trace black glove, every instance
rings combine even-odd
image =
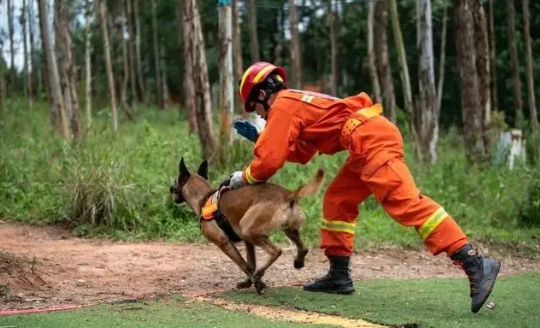
[[[218,190],[224,187],[228,187],[230,184],[231,179],[229,178],[228,178],[224,180],[220,183]]]

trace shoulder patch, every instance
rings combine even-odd
[[[313,101],[314,97],[315,96],[304,94],[301,99],[304,102],[311,103]]]

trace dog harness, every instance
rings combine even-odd
[[[220,188],[214,192],[209,195],[201,209],[200,224],[203,220],[208,221],[215,220],[218,225],[222,231],[226,234],[227,238],[232,242],[238,242],[242,240],[234,231],[227,218],[223,215],[219,209],[219,201],[223,192],[230,190],[227,188]]]

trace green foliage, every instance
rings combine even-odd
[[[284,306],[309,311],[313,311],[365,320],[394,327],[443,328],[466,327],[471,328],[526,327],[537,327],[540,316],[535,303],[530,301],[540,292],[540,275],[536,273],[528,273],[519,276],[499,278],[488,301],[493,301],[495,305],[494,309],[482,308],[478,314],[471,313],[468,281],[465,277],[457,279],[366,280],[355,283],[357,293],[347,296],[305,292],[298,288],[289,288],[269,289],[261,296],[249,291],[241,292],[228,292],[222,295],[235,301],[276,306]]]
[[[491,130],[495,132],[501,132],[506,131],[508,130],[508,126],[506,123],[505,113],[502,111],[495,111],[497,110],[491,112]]]
[[[529,156],[529,161],[534,165],[540,166],[540,131],[532,131],[531,133],[527,134],[526,143],[527,153]]]
[[[109,117],[106,109],[99,111],[91,129],[85,132],[85,138],[72,144],[66,143],[49,126],[46,104],[36,103],[33,113],[28,113],[24,100],[6,102],[4,117],[0,124],[0,216],[20,221],[41,224],[60,222],[69,224],[77,234],[89,235],[102,234],[122,239],[160,238],[184,241],[201,241],[198,223],[186,205],[176,206],[167,191],[178,172],[178,161],[183,155],[189,168],[194,171],[202,161],[197,136],[188,136],[186,123],[176,111],[160,111],[153,108],[139,108],[137,123],[122,120],[117,137],[111,136]],[[424,166],[411,160],[410,142],[406,142],[407,159],[418,186],[423,192],[443,205],[469,235],[476,239],[486,239],[494,242],[533,243],[540,230],[538,223],[538,169],[524,164],[511,171],[501,166],[471,167],[467,165],[459,132],[452,128],[440,141],[438,165]],[[361,248],[390,243],[406,246],[421,246],[421,241],[413,229],[401,226],[389,217],[371,196],[362,206],[356,230],[356,247]],[[319,167],[326,169],[327,176],[323,189],[327,187],[346,159],[348,155],[344,152],[331,156],[318,156],[306,166],[288,163],[270,180],[292,190],[312,179]],[[249,162],[253,144],[237,137],[227,154],[227,164],[210,163],[210,180],[217,185],[233,171],[243,169]],[[308,218],[302,233],[308,244],[315,245],[319,242],[319,224],[322,213],[322,190],[319,195],[300,200]],[[282,233],[271,236],[277,241],[286,241]]]
[[[109,131],[109,123],[106,118],[95,120],[92,130],[87,132],[84,139],[73,145],[64,142],[48,128],[45,106],[38,106],[31,119],[23,121],[10,111],[6,128],[2,130],[0,172],[2,179],[0,183],[0,215],[17,220],[35,223],[66,222],[77,228],[78,233],[101,232],[124,238],[168,237],[194,241],[199,237],[197,224],[188,211],[173,205],[168,194],[168,188],[176,174],[178,161],[181,155],[193,164],[198,158],[198,141],[184,133],[176,112],[167,112],[156,118],[154,109],[140,115],[137,123],[122,122],[118,137],[114,138]],[[17,103],[14,108],[24,108],[21,103]]]
[[[526,228],[533,227],[540,227],[540,176],[537,172],[532,178],[532,180],[528,188],[528,194],[519,203],[519,225]]]

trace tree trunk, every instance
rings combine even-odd
[[[148,92],[144,78],[142,68],[141,45],[141,37],[139,13],[139,9],[138,0],[132,0],[133,2],[134,15],[135,27],[135,44],[136,52],[135,54],[136,58],[137,76],[139,88],[140,93],[142,97],[142,101],[147,105],[149,101],[149,96]]]
[[[116,105],[116,100],[115,89],[111,57],[110,51],[108,31],[107,22],[107,10],[105,0],[98,0],[100,8],[100,21],[103,44],[106,67],[107,77],[109,90],[111,111],[111,122],[112,130],[113,134],[116,134],[118,127],[118,117]]]
[[[199,137],[201,144],[204,158],[209,159],[214,155],[216,144],[213,134],[213,124],[212,119],[210,89],[208,78],[208,74],[202,30],[199,13],[195,0],[183,0],[184,7],[183,8],[184,17],[189,17],[192,19],[184,20],[184,31],[190,34],[184,34],[184,45],[193,68],[192,75],[196,107],[196,114]]]
[[[494,15],[493,0],[489,0],[489,33],[491,41],[490,50],[491,48],[491,64],[492,78],[491,82],[492,100],[492,104],[493,104],[492,108],[494,111],[498,111],[498,102],[497,79],[496,68],[497,64],[496,55],[496,38],[494,24]]]
[[[15,54],[14,45],[14,32],[13,19],[14,9],[12,5],[12,0],[7,0],[8,22],[8,28],[10,44],[10,66],[11,91],[13,94],[16,89],[17,80],[16,71],[14,63]]]
[[[413,133],[413,136],[417,134],[414,125],[412,124],[413,108],[411,81],[409,75],[409,67],[407,64],[407,56],[405,53],[405,46],[403,42],[403,37],[401,33],[401,28],[399,22],[396,0],[390,0],[390,18],[392,22],[392,28],[394,35],[394,41],[396,45],[396,51],[398,56],[399,72],[402,88],[404,104],[405,110],[409,118],[411,129]],[[413,138],[413,142],[416,143],[416,138]]]
[[[193,51],[193,44],[190,38],[193,37],[193,26],[188,18],[190,16],[185,15],[183,6],[189,5],[182,0],[178,0],[179,16],[179,22],[182,26],[182,32],[183,52],[182,54],[184,61],[183,85],[184,89],[184,104],[188,114],[189,130],[190,135],[197,133],[198,134],[197,118],[196,111],[195,88],[194,84],[193,69],[194,61],[192,57],[194,56]]]
[[[447,37],[447,24],[448,18],[447,11],[447,7],[445,4],[443,11],[442,29],[441,42],[440,54],[439,67],[439,75],[437,91],[437,111],[438,115],[440,115],[442,103],[443,87],[444,85],[445,67],[446,41]]]
[[[0,65],[0,119],[1,119],[3,114],[5,114],[5,110],[3,105],[4,103],[5,91],[4,72],[3,65]],[[0,54],[4,53],[3,48],[3,46],[0,42]],[[1,4],[1,0],[0,1],[0,6]]]
[[[416,158],[420,159],[421,155],[419,151],[419,136],[414,123],[415,121],[415,112],[412,97],[412,92],[409,73],[404,44],[399,21],[396,0],[390,0],[390,12],[396,49],[398,56],[398,61],[403,92],[404,104],[405,110],[407,114],[413,140],[413,150]]]
[[[22,18],[21,16],[23,46],[24,50],[24,66],[25,88],[25,93],[27,98],[28,106],[31,111],[32,107],[32,93],[31,78],[29,72],[29,53],[26,38],[27,33],[28,11],[26,0],[23,0],[22,9]]]
[[[75,58],[71,52],[71,38],[69,44],[70,45],[69,52],[71,58],[70,63],[70,68],[68,72],[68,76],[70,80],[69,84],[70,86],[70,98],[72,103],[71,108],[72,108],[71,125],[72,132],[75,138],[80,138],[82,135],[82,130],[80,120],[80,108],[78,99],[77,86],[77,78]]]
[[[376,47],[375,48],[378,61],[378,69],[381,85],[384,86],[382,92],[382,97],[385,111],[385,115],[389,118],[391,122],[396,123],[395,98],[395,94],[388,49],[388,1],[381,1],[376,4],[376,18],[375,23],[377,39]]]
[[[66,42],[65,37],[64,24],[67,24],[65,15],[66,15],[62,8],[64,0],[57,0],[54,2],[55,18],[53,22],[55,29],[55,39],[56,53],[58,64],[59,78],[60,86],[63,97],[64,108],[68,119],[69,128],[73,136],[71,120],[72,116],[72,107],[71,96],[68,73],[69,65],[67,57]]]
[[[289,0],[289,24],[291,32],[291,75],[290,84],[293,88],[302,89],[302,80],[301,57],[300,42],[299,37],[298,26],[295,1],[293,0]]]
[[[256,62],[260,61],[260,53],[258,40],[257,27],[257,12],[255,4],[255,0],[246,0],[247,12],[249,28],[251,58],[252,62]]]
[[[127,19],[125,7],[125,2],[121,0],[120,5],[121,7],[119,11],[120,19],[121,23],[119,36],[120,40],[122,57],[121,58],[122,69],[121,92],[120,102],[122,107],[130,119],[130,120],[134,120],[134,116],[130,107],[128,103],[127,94],[128,86],[130,79],[129,65],[128,54],[128,45],[127,41],[125,37],[125,33],[127,28],[126,23]]]
[[[474,0],[474,6],[473,13],[476,27],[475,31],[477,50],[477,65],[479,84],[479,89],[480,103],[483,113],[483,130],[484,146],[486,155],[487,157],[491,147],[491,134],[490,130],[491,122],[491,96],[490,89],[491,85],[490,76],[490,56],[488,36],[488,27],[482,0]]]
[[[515,13],[514,0],[507,0],[508,29],[508,45],[511,57],[511,63],[514,81],[514,85],[515,111],[516,115],[515,120],[516,129],[517,128],[522,130],[524,121],[523,108],[521,92],[521,85],[519,69],[519,62],[517,44],[516,40],[515,17]]]
[[[80,116],[80,111],[76,89],[76,79],[75,62],[72,53],[72,43],[69,28],[69,13],[68,0],[56,0],[56,17],[55,17],[57,48],[58,55],[60,62],[60,75],[61,87],[64,93],[64,106],[70,122],[70,127],[72,135],[77,139],[81,137]]]
[[[231,128],[232,124],[234,92],[233,81],[232,39],[232,17],[231,6],[223,4],[219,6],[219,43],[220,47],[219,52],[220,80],[220,103],[221,123],[219,153],[219,161],[225,164],[227,152],[232,142],[232,132]]]
[[[4,74],[3,65],[0,65],[0,120],[5,112],[3,104],[4,102],[5,93]],[[1,43],[0,46],[0,53],[3,53],[3,48]],[[0,1],[0,6],[1,4],[1,0]]]
[[[176,16],[178,44],[181,51],[180,58],[182,58],[182,69],[186,64],[185,59],[183,53],[184,45],[183,47],[184,42],[183,35],[183,12],[182,5],[180,1],[176,1]],[[183,91],[181,89],[179,97],[180,98],[178,106],[179,113],[183,113],[185,110],[185,103]],[[190,127],[190,135],[191,133],[191,125]],[[191,124],[191,121],[188,122]]]
[[[0,118],[2,118],[2,116],[5,112],[4,105],[3,107],[4,102],[5,92],[4,71],[2,65],[0,65]],[[0,44],[0,53],[3,53],[3,48]]]
[[[40,12],[41,29],[43,38],[42,40],[43,50],[47,58],[48,80],[48,85],[50,90],[50,94],[53,99],[52,103],[55,107],[50,109],[51,110],[58,114],[50,114],[55,116],[58,115],[60,119],[60,129],[63,137],[68,140],[70,139],[70,135],[67,118],[65,112],[59,81],[59,75],[54,50],[52,46],[52,35],[50,32],[48,21],[49,14],[48,16],[47,0],[38,0]]]
[[[160,59],[159,52],[158,27],[157,23],[156,10],[156,0],[151,0],[152,27],[153,37],[154,59],[156,82],[156,91],[158,107],[163,109],[163,97],[161,88],[162,84],[160,70],[159,57]]]
[[[120,102],[122,103],[122,107],[132,115],[131,110],[128,103],[127,96],[127,90],[129,82],[129,65],[128,54],[127,43],[126,39],[124,35],[124,23],[122,23],[122,29],[120,34],[122,49],[122,89],[121,98]]]
[[[160,49],[160,62],[161,78],[162,84],[161,86],[163,98],[163,107],[167,109],[170,102],[170,100],[169,91],[167,81],[167,69],[165,51],[165,46],[161,44]]]
[[[212,107],[210,90],[210,86],[208,78],[208,73],[202,29],[199,17],[200,17],[196,2],[194,2],[193,6],[197,19],[193,21],[194,25],[196,57],[195,66],[195,75],[197,78],[196,88],[198,96],[197,117],[200,137],[203,149],[203,154],[205,158],[210,158],[214,155],[216,144],[213,133]]]
[[[391,18],[396,49],[398,56],[398,62],[400,70],[400,75],[402,83],[404,103],[406,112],[409,114],[409,118],[411,118],[413,114],[413,107],[412,92],[409,73],[404,44],[400,26],[397,8],[396,0],[390,0],[390,14]]]
[[[477,71],[475,53],[474,27],[472,14],[474,7],[473,0],[456,0],[455,5],[456,45],[457,56],[460,76],[462,112],[464,137],[467,160],[471,163],[483,162],[485,152],[483,138],[483,130],[482,126],[483,122],[483,112],[480,104]]]
[[[92,35],[91,22],[91,17],[93,12],[91,0],[85,0],[85,62],[85,81],[86,111],[86,125],[88,129],[92,123],[92,86],[91,57],[92,48],[91,39]]]
[[[5,114],[5,110],[3,105],[3,101],[5,96],[5,89],[4,76],[3,65],[0,65],[0,119],[2,119],[2,115]],[[0,44],[0,54],[4,54],[2,44]],[[2,3],[2,1],[0,0],[0,6]]]
[[[31,73],[30,71],[31,89],[33,95],[35,90],[35,94],[39,95],[40,89],[38,86],[39,82],[39,78],[37,73],[40,71],[36,69],[36,66],[35,39],[34,34],[35,27],[34,22],[35,17],[34,14],[34,9],[33,0],[28,0],[28,24],[29,30],[30,52],[30,61]]]
[[[233,46],[234,74],[234,80],[237,84],[241,79],[243,72],[242,52],[241,45],[241,31],[240,26],[239,15],[238,0],[232,0],[232,22],[233,26],[232,31]],[[237,107],[243,117],[247,119],[248,113],[243,110],[238,93],[235,92],[235,104],[238,104]]]
[[[418,51],[419,68],[418,72],[419,80],[419,104],[416,105],[416,116],[417,129],[420,133],[420,144],[421,148],[420,152],[424,162],[434,164],[437,160],[437,146],[439,130],[439,119],[437,111],[435,81],[432,28],[432,23],[431,0],[417,0],[417,12],[418,16],[417,25],[417,37],[418,41],[417,45]]]
[[[233,40],[234,64],[234,78],[236,82],[240,81],[243,73],[242,48],[241,50],[241,31],[240,26],[239,15],[238,0],[232,0],[232,13],[233,17],[232,19],[233,25],[232,36]]]
[[[531,46],[530,33],[530,23],[529,4],[529,0],[523,0],[524,22],[525,48],[526,48],[527,82],[528,99],[530,114],[532,128],[536,131],[538,131],[540,127],[539,126],[535,101],[535,94],[533,72],[533,63]]]
[[[50,37],[44,33],[43,24],[47,24],[48,28],[48,21],[44,18],[44,14],[42,10],[42,6],[40,0],[38,0],[38,11],[40,26],[40,35],[42,42],[42,55],[41,76],[43,80],[43,85],[47,94],[47,98],[49,103],[50,112],[49,110],[51,125],[56,128],[61,129],[61,125],[59,119],[58,105],[56,102],[56,98],[53,93],[50,86],[51,76],[50,72],[52,71],[48,64],[48,54],[43,41]],[[52,42],[48,44],[52,47]],[[46,2],[43,6],[47,6]],[[54,55],[54,48],[53,50],[52,50]]]
[[[276,15],[277,26],[276,27],[276,31],[274,35],[276,46],[274,50],[275,64],[280,66],[284,66],[285,59],[287,56],[284,50],[285,49],[284,44],[285,35],[284,34],[285,29],[284,24],[287,21],[285,9],[282,7]]]
[[[135,45],[134,38],[133,17],[133,13],[132,9],[131,0],[125,0],[124,7],[126,10],[125,16],[127,20],[128,44],[129,78],[130,76],[131,107],[134,112],[135,110],[135,105],[137,97],[137,90],[135,64]]]
[[[375,101],[375,102],[382,103],[380,86],[378,74],[377,72],[376,57],[374,46],[374,29],[375,7],[375,2],[371,1],[368,4],[368,10],[367,33],[367,42],[369,65],[368,64],[371,82],[372,90],[372,95]]]
[[[329,3],[328,14],[329,20],[328,20],[330,31],[331,58],[331,75],[330,88],[332,96],[337,96],[338,94],[339,65],[338,62],[338,24],[337,0],[335,2],[335,10],[333,7],[333,0],[330,0]]]

